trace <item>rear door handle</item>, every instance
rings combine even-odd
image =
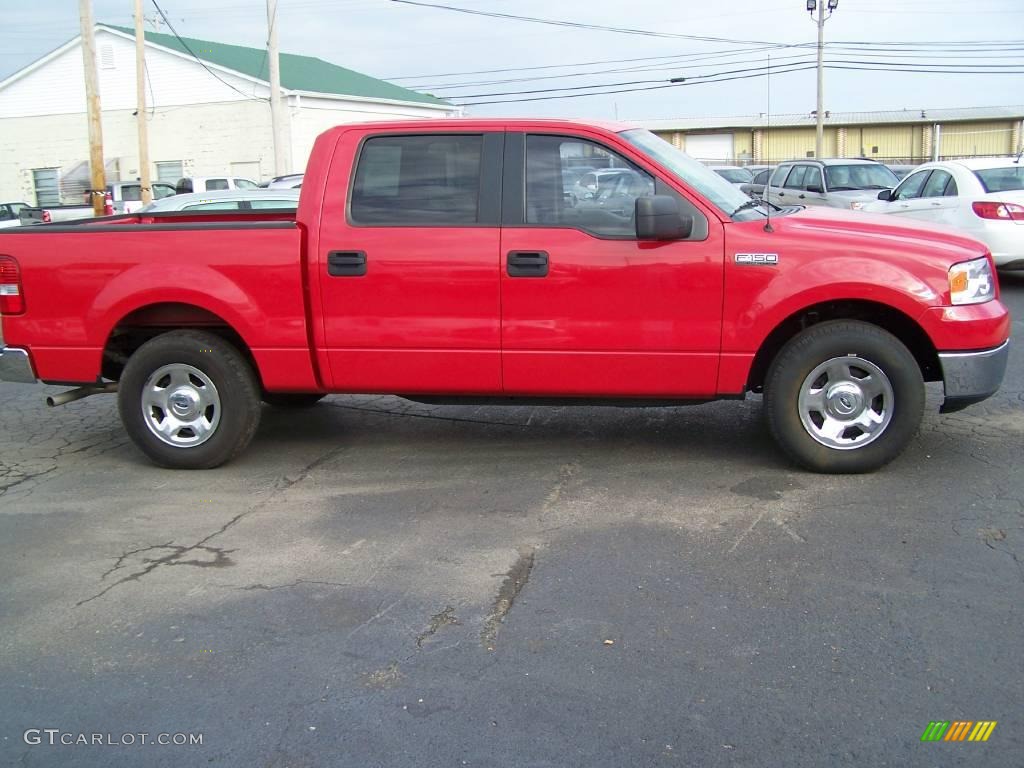
[[[328,253],[328,275],[333,276],[362,276],[366,274],[367,266],[366,252],[361,251],[333,251]]]
[[[544,277],[548,275],[549,267],[549,257],[547,252],[539,251],[510,251],[507,258],[507,273],[509,277]]]

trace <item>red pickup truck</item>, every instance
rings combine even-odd
[[[992,259],[982,244],[954,233],[865,214],[793,207],[771,210],[648,131],[618,125],[546,120],[462,120],[343,125],[319,136],[310,159],[297,211],[140,214],[0,232],[0,309],[6,346],[0,356],[0,379],[85,386],[50,400],[56,404],[95,392],[116,390],[123,424],[137,446],[158,464],[176,468],[214,468],[243,451],[257,430],[262,404],[303,407],[330,393],[389,393],[428,402],[679,404],[763,393],[768,427],[789,456],[808,468],[829,472],[867,472],[893,459],[910,442],[922,417],[925,381],[944,381],[946,412],[991,396],[1001,384],[1008,356],[1009,315],[1000,301]]]

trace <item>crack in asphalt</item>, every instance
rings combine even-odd
[[[345,583],[326,581],[298,579],[290,584],[272,585],[268,585],[261,583],[256,583],[244,586],[233,586],[227,585],[229,588],[242,591],[272,591],[293,588],[302,585],[314,585],[338,587],[347,587],[352,585]]]
[[[114,565],[101,576],[101,582],[122,567],[128,558],[147,552],[170,549],[170,553],[155,559],[144,559],[144,567],[117,580],[90,597],[75,603],[75,608],[101,598],[120,585],[141,579],[163,566],[188,565],[198,567],[225,567],[235,564],[227,555],[237,551],[207,546],[210,541],[223,534],[243,519],[265,508],[278,496],[304,480],[315,470],[348,448],[343,446],[328,451],[300,469],[298,473],[280,477],[269,495],[250,509],[234,516],[219,528],[191,545],[176,545],[170,541],[126,551],[116,559]],[[214,560],[183,560],[183,556],[194,552],[206,552],[214,554]]]
[[[460,620],[455,616],[453,607],[449,605],[441,612],[432,616],[429,624],[426,630],[419,634],[416,639],[416,644],[417,648],[422,648],[424,641],[430,637],[434,636],[440,629],[446,626],[453,625],[457,626],[461,624]]]
[[[508,572],[499,590],[491,611],[484,624],[480,637],[482,645],[489,651],[494,651],[499,630],[515,601],[529,579],[535,562],[535,548],[524,548],[520,550],[519,556]]]

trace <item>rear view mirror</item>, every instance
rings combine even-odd
[[[824,192],[823,188],[819,185],[811,185],[806,187],[806,191],[808,192],[821,194]]]
[[[651,196],[638,197],[635,202],[635,215],[636,235],[638,240],[654,240],[663,241],[684,239],[690,235],[693,225],[692,217],[681,213],[678,201],[675,197],[667,195],[655,195]]]
[[[887,201],[892,201],[892,190],[883,190],[878,193],[877,198],[878,200]]]

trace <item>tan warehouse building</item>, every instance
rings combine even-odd
[[[942,159],[981,156],[1002,156],[1020,153],[1024,137],[1024,106],[826,113],[823,151],[825,157],[866,157],[892,163],[919,163],[938,158]],[[815,115],[772,115],[770,121],[762,114],[743,117],[688,118],[646,121],[642,124],[697,159],[714,163],[770,163],[815,156]]]

